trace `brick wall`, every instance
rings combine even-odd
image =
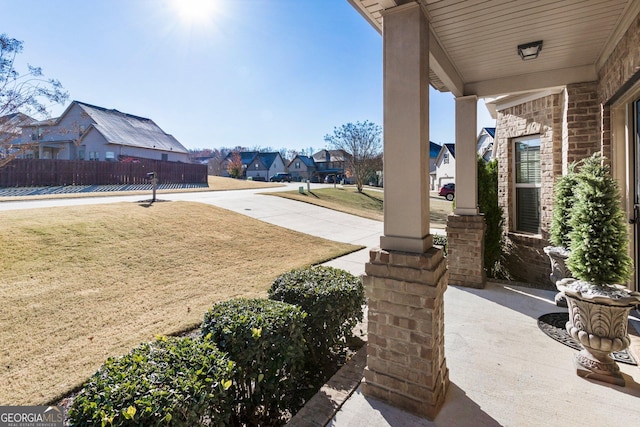
[[[542,288],[556,289],[549,280],[550,264],[542,248],[547,245],[552,215],[554,178],[561,175],[567,170],[567,164],[589,156],[597,151],[603,150],[606,155],[610,154],[610,138],[606,137],[609,132],[609,110],[599,103],[597,81],[568,85],[565,91],[533,100],[499,111],[496,131],[497,153],[499,164],[499,202],[505,213],[505,224],[507,255],[507,268],[514,279]],[[540,234],[534,235],[516,232],[515,215],[515,194],[513,156],[513,138],[539,134],[541,146],[541,213]]]
[[[638,15],[625,34],[618,43],[609,57],[598,72],[598,93],[600,103],[606,104],[619,95],[626,89],[625,85],[637,78],[640,67],[640,15]]]

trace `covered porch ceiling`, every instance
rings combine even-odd
[[[474,95],[486,98],[563,86],[568,84],[597,80],[599,70],[640,10],[640,1],[636,0],[418,0],[430,20],[430,84],[442,92],[449,91],[456,96]],[[408,3],[414,0],[348,0],[376,30],[383,33],[383,10]],[[543,40],[542,51],[537,59],[523,61],[517,53],[517,45]]]

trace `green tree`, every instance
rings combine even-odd
[[[630,278],[632,271],[632,261],[628,254],[628,232],[624,213],[621,206],[621,196],[619,187],[615,179],[611,177],[608,165],[604,164],[604,158],[599,152],[585,160],[577,175],[577,184],[574,194],[574,207],[570,222],[571,252],[566,264],[575,278],[596,285],[603,285],[623,283]]]
[[[375,173],[376,159],[380,153],[382,144],[381,139],[382,130],[381,127],[371,122],[366,121],[364,122],[348,123],[339,127],[335,127],[332,135],[327,134],[324,139],[328,143],[336,149],[344,150],[350,156],[348,160],[348,167],[353,175],[358,192],[362,192],[363,185],[368,177]]]
[[[41,68],[28,65],[26,72],[22,74],[16,69],[15,62],[17,55],[23,51],[23,42],[12,38],[3,33],[0,37],[0,166],[4,165],[31,146],[27,144],[16,143],[17,138],[16,129],[28,123],[32,114],[42,120],[49,116],[48,106],[53,103],[63,104],[69,96],[58,80],[45,78]]]
[[[503,236],[502,228],[504,222],[502,209],[498,203],[498,164],[497,160],[486,162],[482,157],[478,157],[477,162],[478,190],[478,203],[480,211],[484,214],[486,226],[485,237],[484,263],[488,277],[495,277],[500,269],[500,262],[502,258]]]
[[[568,173],[558,178],[554,187],[553,213],[549,239],[551,243],[555,246],[566,248],[570,248],[570,233],[572,229],[570,223],[570,218],[572,213],[574,202],[574,193],[577,183],[577,178],[575,168],[577,164],[573,163],[568,167]]]

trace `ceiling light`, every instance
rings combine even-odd
[[[538,58],[539,53],[542,49],[543,40],[537,41],[519,45],[517,46],[519,56],[524,60],[530,60]]]

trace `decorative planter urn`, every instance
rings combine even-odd
[[[571,278],[571,274],[566,265],[566,261],[568,258],[570,253],[566,248],[558,246],[545,246],[543,249],[550,259],[551,265],[550,281],[555,285],[559,281],[566,278]],[[567,302],[561,291],[555,297],[555,302],[557,306],[563,307],[567,307]]]
[[[557,287],[566,298],[569,311],[569,319],[566,325],[567,332],[576,340],[581,343],[584,349],[575,356],[576,373],[581,377],[593,379],[621,386],[625,385],[624,379],[616,362],[610,357],[610,353],[620,351],[628,348],[630,344],[627,328],[629,311],[636,305],[640,303],[640,293],[630,291],[618,285],[598,286],[571,278],[567,278],[557,282]]]

